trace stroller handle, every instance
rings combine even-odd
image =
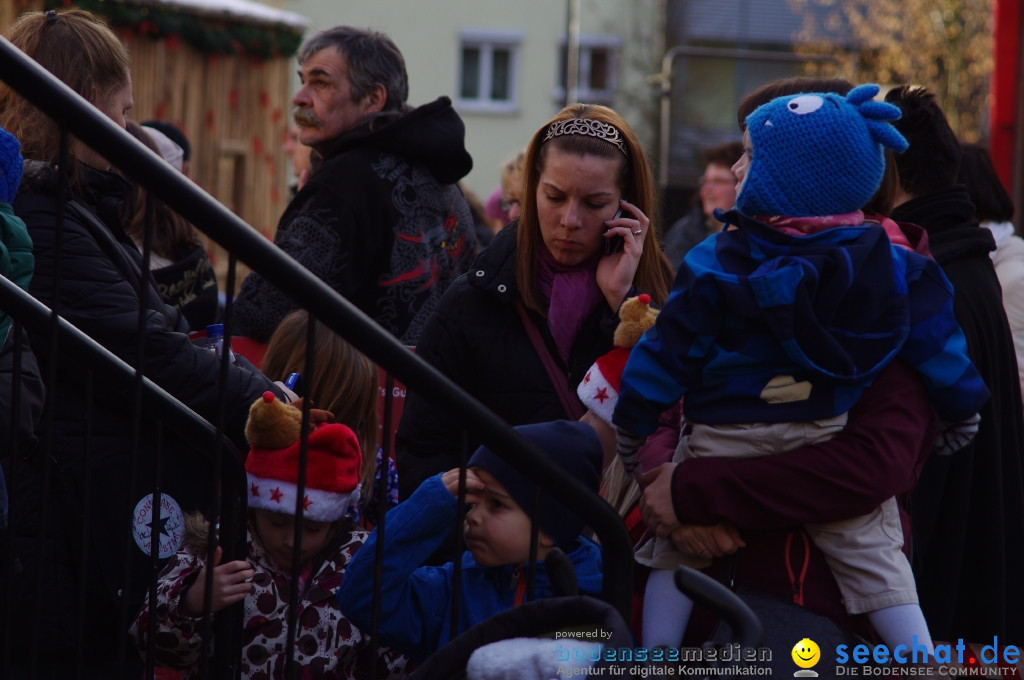
[[[679,566],[675,569],[674,580],[678,589],[697,603],[711,610],[728,624],[734,635],[734,642],[738,642],[743,648],[756,648],[762,646],[764,639],[764,632],[762,624],[754,612],[738,595],[722,584],[704,573],[685,566]]]

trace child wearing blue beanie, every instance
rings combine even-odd
[[[701,456],[747,457],[773,454],[829,439],[844,428],[848,411],[889,361],[899,358],[919,373],[946,428],[940,440],[951,452],[965,445],[977,430],[978,412],[989,392],[967,355],[965,338],[952,313],[952,288],[941,269],[928,256],[913,251],[902,231],[892,221],[868,222],[861,210],[878,188],[885,169],[884,148],[904,152],[908,143],[889,122],[901,116],[898,107],[872,100],[880,88],[863,84],[843,96],[829,92],[779,96],[746,117],[745,154],[732,169],[741,182],[734,210],[718,215],[727,227],[688,252],[657,321],[634,348],[626,364],[614,413],[619,453],[628,471],[635,471],[637,446],[656,428],[659,414],[683,398],[685,424],[674,461]],[[805,528],[828,561],[850,615],[864,613],[887,644],[932,645],[918,602],[915,580],[904,553],[897,500],[891,498],[868,515]],[[645,596],[643,644],[679,646],[693,604],[674,587],[671,574],[678,563],[700,568],[711,563],[676,551],[668,539],[656,539],[639,548],[637,559],[653,568]]]
[[[536,485],[488,447],[482,445],[467,462],[466,500],[471,506],[464,520],[465,551],[462,555],[457,634],[494,615],[522,603],[528,597],[546,597],[555,594],[541,563],[554,546],[561,548],[572,563],[580,593],[598,595],[602,584],[601,551],[595,543],[582,535],[584,524],[576,512],[555,495],[543,490],[539,494],[536,519],[539,525],[534,593],[527,594],[527,565],[530,556],[531,524]],[[435,567],[422,564],[446,539],[456,519],[459,470],[454,469],[427,479],[408,499],[386,513],[380,601],[382,642],[419,662],[451,640],[454,562]],[[580,480],[597,495],[603,458],[603,445],[592,427],[582,422],[555,421],[515,427],[563,470]],[[370,629],[373,603],[373,578],[378,532],[376,528],[349,565],[338,593],[339,609],[364,632]]]

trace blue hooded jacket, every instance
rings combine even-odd
[[[721,231],[688,252],[657,322],[634,347],[624,371],[613,423],[643,436],[655,430],[659,414],[686,394],[683,410],[689,420],[708,424],[807,421],[834,416],[849,410],[882,369],[895,357],[904,361],[922,376],[940,418],[955,423],[977,412],[990,393],[967,354],[965,337],[953,314],[953,288],[935,261],[891,243],[882,227],[867,225],[830,228],[810,236],[791,236],[734,211],[719,215],[723,221],[738,228]],[[778,398],[787,389],[803,398]]]
[[[383,561],[379,632],[383,643],[417,660],[422,660],[450,641],[454,563],[437,566],[420,566],[446,539],[456,519],[457,501],[437,475],[426,480],[411,497],[388,512],[385,520],[386,542]],[[468,551],[461,556],[458,634],[492,616],[515,606],[518,584],[527,578],[526,565],[479,566]],[[340,611],[361,629],[368,632],[371,626],[374,564],[378,531],[374,531],[347,568],[338,595]],[[580,535],[577,547],[567,554],[575,569],[580,593],[598,595],[602,586],[601,550],[595,543]],[[535,598],[554,595],[543,565],[540,561],[536,567]]]

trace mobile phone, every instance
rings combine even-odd
[[[605,239],[605,255],[610,255],[621,251],[624,247],[624,237],[617,235],[613,237]],[[620,202],[618,209],[614,215],[609,221],[617,219],[621,217],[623,210]]]

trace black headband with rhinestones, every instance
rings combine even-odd
[[[569,118],[552,123],[548,128],[544,139],[544,143],[556,137],[568,135],[583,135],[597,138],[614,145],[628,160],[628,155],[622,135],[619,130],[610,124],[592,119],[580,118]]]

